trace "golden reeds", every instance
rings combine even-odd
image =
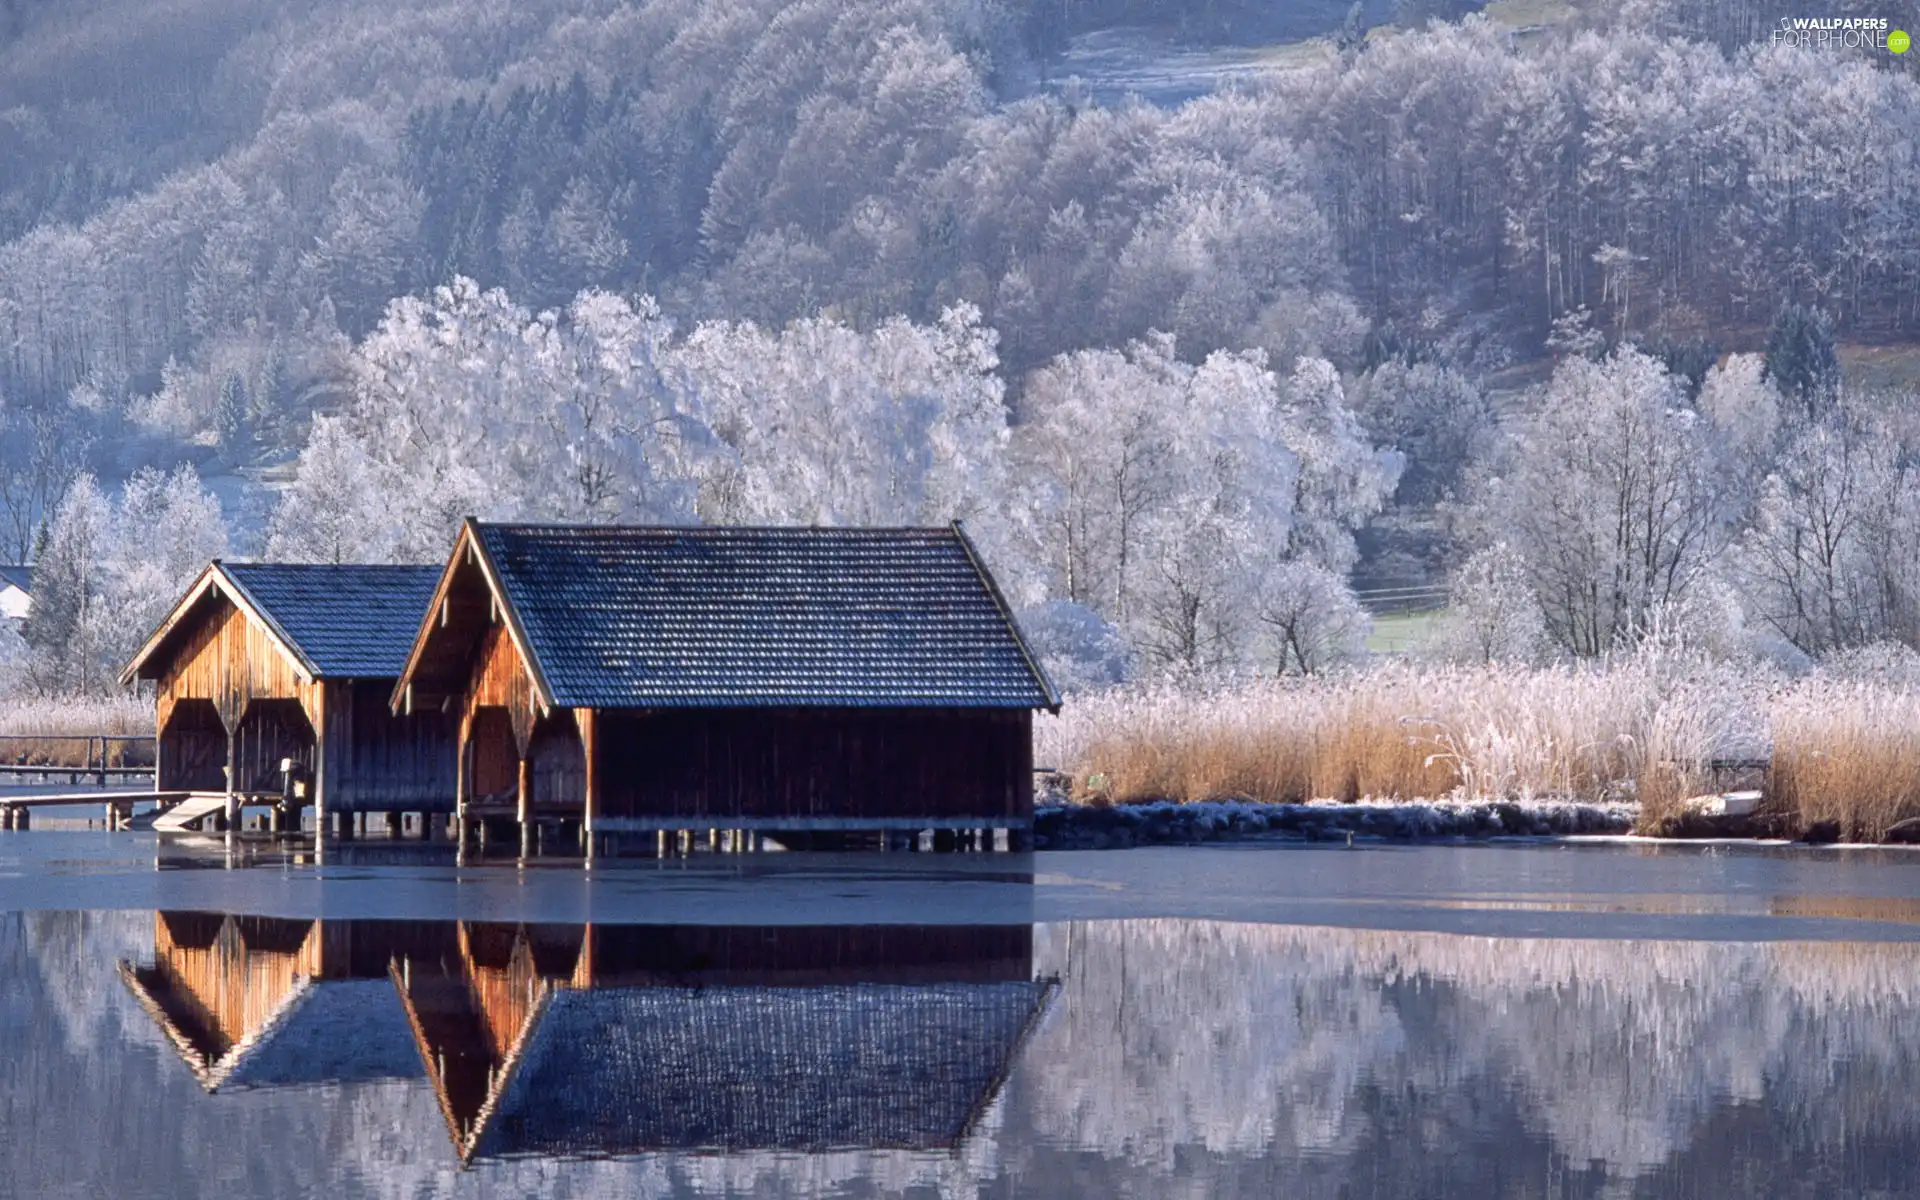
[[[33,743],[0,740],[0,761],[36,765],[81,766],[88,762],[89,736],[103,734],[123,736],[152,735],[154,710],[152,698],[118,695],[92,698],[58,698],[12,697],[0,700],[0,735],[34,737]],[[151,761],[151,746],[114,743],[109,746],[109,765],[143,765]]]
[[[1059,718],[1043,718],[1037,730],[1037,761],[1070,774],[1076,798],[1094,801],[1239,799],[1280,803],[1319,799],[1640,802],[1640,830],[1658,833],[1678,826],[1690,797],[1714,790],[1727,778],[1717,767],[1749,759],[1773,763],[1765,810],[1785,832],[1837,820],[1845,837],[1877,838],[1898,821],[1920,814],[1920,690],[1888,681],[1854,682],[1817,675],[1791,684],[1770,669],[1656,649],[1606,662],[1529,669],[1388,663],[1345,674],[1309,679],[1243,679],[1206,684],[1143,684],[1071,700]]]

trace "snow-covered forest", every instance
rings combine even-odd
[[[968,524],[1066,687],[1170,669],[1313,671],[1363,655],[1369,618],[1351,589],[1356,568],[1447,583],[1453,599],[1434,652],[1477,661],[1596,656],[1677,625],[1724,652],[1794,662],[1887,638],[1920,646],[1920,435],[1910,393],[1848,377],[1835,346],[1920,339],[1920,96],[1911,55],[1770,44],[1768,5],[1706,0],[1582,3],[1527,33],[1453,3],[1328,5],[1316,40],[1231,90],[1168,107],[1097,103],[1057,63],[1074,36],[1121,23],[1164,28],[1169,39],[1300,37],[1243,4],[1091,0],[330,0],[5,0],[0,28],[0,559],[37,562],[37,615],[22,636],[0,627],[0,674],[40,692],[97,691],[194,570],[215,552],[323,560],[436,560],[459,518]]]

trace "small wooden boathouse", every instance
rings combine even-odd
[[[215,562],[200,576],[125,668],[120,681],[150,680],[156,688],[157,792],[223,792],[235,797],[230,804],[292,802],[315,806],[317,829],[336,813],[453,811],[455,723],[436,711],[395,715],[388,701],[440,573],[435,567]],[[285,764],[292,764],[296,787],[289,788]]]
[[[995,583],[960,526],[929,529],[642,527],[489,524],[468,520],[458,536],[392,694],[396,714],[446,714],[458,724],[458,807],[464,819],[512,818],[526,832],[538,823],[580,821],[590,850],[602,834],[710,831],[846,834],[1006,830],[1017,843],[1032,819],[1031,719],[1034,709],[1057,710],[1059,699],[1025,642]]]

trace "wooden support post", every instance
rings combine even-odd
[[[225,801],[224,814],[225,828],[229,831],[238,831],[240,811],[237,790],[237,734],[238,720],[227,732],[227,759],[225,775]]]
[[[530,857],[532,844],[532,791],[530,758],[521,757],[518,761],[516,800],[517,814],[520,828],[521,852],[523,857]]]
[[[19,831],[31,831],[31,810],[23,806],[16,809],[14,828]]]
[[[404,819],[401,813],[389,812],[385,814],[386,829],[390,838],[398,837],[404,834]]]
[[[471,737],[473,722],[473,714],[470,710],[461,717],[456,736],[455,820],[463,842],[468,819],[469,798],[471,789],[472,755]]]
[[[589,866],[595,855],[594,834],[596,819],[600,803],[600,786],[597,757],[597,716],[593,708],[576,708],[575,715],[581,741],[584,765],[583,810],[581,832],[584,855]]]
[[[330,726],[332,722],[327,701],[329,686],[324,680],[314,686],[311,717],[315,725],[315,744],[311,791],[314,816],[316,848],[324,841],[328,834],[327,823],[331,801],[331,781]]]

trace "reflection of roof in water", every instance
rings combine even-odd
[[[389,980],[312,981],[304,988],[293,1009],[228,1072],[224,1085],[229,1088],[263,1087],[421,1077],[424,1073],[402,1006]]]
[[[388,922],[324,922],[185,911],[156,912],[152,965],[120,964],[120,977],[207,1090],[419,1077],[423,1074],[403,1005],[385,975],[394,952],[432,953],[435,935],[451,937],[452,923]]]
[[[121,964],[121,976],[207,1091],[420,1077],[423,1072],[400,1001],[386,980],[297,980],[261,1022],[237,1041],[229,1042],[202,1015],[165,969]]]
[[[669,1149],[822,1151],[843,1148],[951,1149],[957,1146],[996,1090],[1050,985],[1030,981],[900,986],[558,989],[541,1009],[494,1103],[472,1135],[468,1155],[476,1157],[523,1154],[610,1155]]]

